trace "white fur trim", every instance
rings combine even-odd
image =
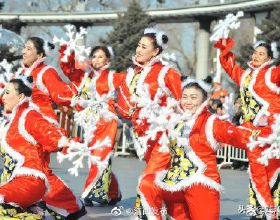
[[[268,207],[268,206],[265,200],[262,196],[257,189],[254,181],[253,181],[250,169],[249,167],[248,172],[252,185],[252,187],[256,194],[257,199],[261,206],[264,208]]]
[[[217,118],[216,115],[211,115],[207,120],[205,127],[205,131],[207,140],[210,144],[210,145],[215,152],[217,150],[219,145],[218,144],[214,137],[213,132],[213,128],[215,119]]]
[[[57,120],[56,119],[43,115],[40,111],[40,113],[44,119],[45,119],[52,124],[57,125],[55,126],[59,126],[59,124]]]
[[[50,66],[46,66],[44,67],[40,70],[40,71],[37,76],[36,83],[36,87],[45,94],[48,95],[49,95],[49,94],[48,90],[43,82],[43,76],[46,72],[47,70],[53,68],[54,70],[54,68]]]
[[[142,145],[138,139],[137,141],[137,138],[134,132],[133,131],[131,132],[134,145],[134,149],[136,150],[137,155],[141,161],[143,159],[146,152],[148,148],[148,145]]]
[[[185,127],[183,131],[183,136],[186,140],[186,142],[184,146],[184,150],[187,155],[187,156],[194,164],[198,169],[196,173],[176,184],[171,186],[166,184],[162,182],[163,175],[167,173],[165,172],[161,172],[156,179],[156,184],[162,188],[169,191],[177,191],[182,190],[186,187],[189,187],[194,184],[201,184],[214,189],[220,192],[224,189],[223,188],[220,184],[208,177],[204,175],[204,173],[207,168],[205,163],[197,156],[195,152],[192,148],[189,141],[190,141],[189,138],[194,125],[198,117],[206,107],[208,103],[207,99],[198,109],[193,116],[191,120],[186,121]],[[212,133],[212,141],[210,136],[209,133],[207,138],[209,142],[213,142],[214,138]],[[213,116],[209,121],[209,125],[214,122],[214,120],[216,116]],[[205,126],[205,133],[207,130],[207,123]]]
[[[0,195],[0,202],[1,204],[4,203],[4,196],[2,195]]]
[[[65,136],[63,136],[59,139],[58,144],[58,148],[61,148],[67,146],[69,143],[69,141],[67,137]]]
[[[46,205],[47,207],[57,213],[65,217],[66,217],[70,214],[67,210],[60,208],[47,204]]]
[[[167,87],[165,82],[164,79],[165,81],[165,76],[166,76],[170,68],[169,66],[164,66],[160,71],[159,75],[158,76],[158,83],[161,89],[169,96],[173,95],[172,94],[168,87]]]
[[[274,186],[277,179],[280,174],[280,168],[278,168],[274,173],[270,180],[269,185],[270,183],[270,188],[272,188]]]
[[[189,177],[181,181],[174,185],[170,185],[165,183],[162,181],[167,172],[167,170],[163,170],[165,171],[161,171],[157,172],[155,179],[155,183],[161,188],[164,190],[172,192],[181,191],[185,189],[186,188],[191,187],[191,186],[200,184],[211,189],[213,189],[219,192],[221,192],[225,189],[220,184],[210,178],[206,176],[201,174],[196,174],[198,173],[189,176]]]
[[[92,181],[84,190],[81,196],[83,198],[85,198],[90,192],[93,187],[96,183],[97,181],[101,176],[103,172],[106,168],[105,166],[102,170],[101,168],[103,167],[101,166],[97,166],[98,172],[94,179]],[[112,152],[110,153],[109,153],[103,161],[107,161],[107,163],[113,154]]]
[[[252,76],[252,80],[250,82],[248,86],[248,89],[249,91],[256,100],[256,101],[262,105],[261,109],[260,109],[255,118],[253,122],[254,126],[258,126],[258,122],[263,115],[269,116],[268,107],[269,107],[269,103],[260,97],[254,90],[254,86],[256,82],[256,79],[259,73],[259,72],[263,66],[262,66],[257,69],[253,70]],[[251,69],[247,69],[243,75],[242,74],[240,89],[240,93],[242,89],[242,87],[247,76],[251,73]]]
[[[14,171],[12,176],[14,177],[19,176],[30,176],[42,179],[43,180],[47,183],[48,183],[48,181],[46,175],[42,172],[41,171],[26,167],[19,167],[21,168],[17,169]]]
[[[126,103],[129,107],[131,110],[133,108],[125,95],[123,91],[122,87],[119,87],[120,94],[122,95],[124,100],[125,100]],[[126,113],[126,111],[125,111],[118,105],[123,111],[124,112]]]
[[[28,108],[24,110],[19,119],[19,124],[18,128],[19,132],[24,138],[27,141],[34,145],[38,144],[37,143],[37,142],[32,135],[30,135],[26,129],[25,125],[26,119],[27,114],[32,110],[34,109]]]
[[[40,111],[40,107],[33,102],[30,102],[29,106],[31,107],[39,113],[40,113],[42,117],[52,124],[56,125],[54,126],[59,126],[59,124],[57,120],[51,117],[45,115]]]
[[[152,66],[148,66],[146,67],[141,71],[140,76],[137,81],[136,92],[136,94],[141,94],[143,87],[144,84],[147,76],[151,70],[152,68]]]
[[[129,89],[129,87],[130,85],[135,74],[135,73],[133,69],[134,68],[128,68],[127,71],[126,80],[126,84]]]
[[[92,71],[87,70],[84,75],[82,80],[77,90],[78,92],[78,96],[80,94],[86,82],[86,80],[89,76],[91,72]]]
[[[30,76],[34,69],[39,66],[39,65],[45,61],[46,57],[42,57],[44,58],[37,59],[29,68],[25,67],[22,63],[23,69],[22,71],[24,71],[24,75],[29,76]]]
[[[280,92],[280,87],[279,87],[274,83],[271,81],[271,77],[272,71],[275,67],[274,66],[270,68],[269,68],[267,72],[265,74],[265,82],[269,89],[274,92],[278,94],[279,96]],[[277,74],[279,74],[278,72]]]

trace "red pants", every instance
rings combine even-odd
[[[262,207],[273,207],[278,205],[273,200],[273,196],[271,191],[273,187],[277,184],[277,186],[279,182],[273,182],[274,178],[276,180],[280,173],[280,160],[278,159],[273,159],[269,160],[269,162],[267,166],[266,166],[262,164],[257,161],[261,156],[262,151],[266,148],[257,147],[251,151],[247,149],[247,155],[250,167],[250,180],[252,183],[253,189],[256,194],[258,202]],[[243,124],[243,126],[247,127],[251,129],[257,129],[249,122]],[[273,123],[269,119],[270,123],[269,124]],[[269,130],[268,128],[268,132],[270,132]],[[279,202],[279,197],[278,200]]]
[[[113,153],[117,128],[117,120],[106,121],[102,119],[101,119],[97,126],[97,127],[94,133],[94,137],[90,144],[90,147],[98,141],[101,141],[108,137],[111,139],[111,145],[102,149],[98,150],[93,150],[91,155],[100,156],[102,161],[103,160],[109,160]],[[92,164],[87,178],[82,196],[84,198],[89,194],[90,190],[94,187],[96,182],[102,174],[102,170],[99,170],[98,166],[94,164]],[[112,172],[111,178],[109,181],[109,190],[108,194],[109,200],[117,199],[119,197],[120,193],[119,185],[117,180],[114,174]]]
[[[148,175],[143,178],[139,187],[143,197],[146,203],[150,206],[147,211],[148,217],[154,217],[159,220],[164,219],[164,215],[162,207],[164,201],[167,209],[167,214],[175,219],[180,219],[189,220],[187,219],[196,220],[206,219],[213,220],[219,220],[220,200],[220,196],[219,192],[206,186],[199,184],[193,186],[177,192],[172,192],[166,191],[158,187],[154,182],[154,175]],[[153,213],[150,211],[153,210]]]
[[[0,187],[0,199],[1,203],[14,203],[18,205],[23,208],[26,208],[37,202],[42,199],[47,189],[46,186],[45,181],[39,178],[34,177],[30,176],[17,176],[9,182],[8,182]],[[3,201],[1,201],[2,197],[3,195]]]
[[[155,184],[155,174],[150,174],[143,177],[139,185],[139,192],[141,200],[142,205],[144,209],[144,213],[150,218],[154,217],[156,219],[160,220],[165,219],[166,214],[167,215],[175,219],[181,219],[188,220],[189,218],[187,207],[184,203],[184,199],[181,195],[181,193],[176,192],[173,194],[163,194],[164,191]],[[164,202],[166,206],[166,211],[162,208]]]
[[[69,187],[60,179],[54,174],[53,174],[51,169],[46,166],[48,166],[49,160],[49,154],[45,153],[45,165],[46,169],[45,173],[49,182],[50,186],[50,189],[48,193],[43,197],[43,201],[45,201],[47,206],[52,210],[63,216],[67,216],[72,213],[76,212],[81,209],[82,205],[82,204]]]
[[[150,146],[147,151],[145,155],[145,160],[147,164],[146,166],[138,187],[138,192],[140,195],[142,205],[144,209],[145,214],[152,216],[154,216],[158,219],[162,219],[162,216],[167,215],[171,216],[175,219],[188,219],[188,214],[187,209],[183,201],[175,201],[175,202],[170,199],[166,200],[165,202],[167,209],[167,214],[162,209],[163,199],[157,199],[160,198],[160,188],[157,187],[154,182],[156,173],[163,170],[168,168],[170,165],[170,158],[171,160],[170,152],[160,152],[160,145],[155,141],[150,141]]]

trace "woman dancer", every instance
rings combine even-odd
[[[250,128],[254,125],[259,127],[266,126],[270,126],[273,122],[273,114],[280,113],[280,103],[275,101],[279,99],[280,73],[279,75],[280,66],[274,66],[273,53],[271,49],[271,46],[263,42],[260,42],[255,45],[251,61],[248,63],[249,67],[246,71],[239,67],[235,60],[235,55],[229,50],[233,47],[234,43],[233,39],[229,38],[230,39],[222,39],[215,44],[216,48],[220,49],[221,53],[220,58],[221,64],[227,73],[240,87],[240,93],[242,104],[243,116],[241,125]],[[250,170],[250,184],[249,203],[255,207],[256,209],[260,207],[267,209],[279,206],[280,197],[279,193],[280,187],[280,159],[270,159],[267,167],[261,164],[257,160],[261,155],[262,149],[256,148],[252,151],[247,150],[247,155],[249,160]]]
[[[60,61],[60,65],[63,71],[68,77],[78,88],[78,98],[76,109],[82,113],[86,114],[89,120],[96,120],[96,128],[92,131],[93,133],[87,142],[89,147],[93,145],[98,141],[102,141],[108,136],[111,140],[111,145],[103,148],[104,149],[93,150],[92,154],[96,156],[101,156],[102,162],[109,162],[105,168],[92,163],[84,188],[82,195],[86,206],[93,206],[93,203],[108,204],[112,205],[121,200],[121,195],[118,182],[112,170],[111,158],[113,154],[114,147],[117,129],[117,119],[114,104],[114,94],[115,90],[119,85],[124,75],[113,71],[109,69],[110,59],[112,55],[107,47],[103,46],[95,46],[90,53],[90,69],[86,71],[76,68],[77,61],[76,63],[74,51],[68,58],[68,62]],[[85,101],[90,102],[93,100],[91,104],[99,102],[99,104],[86,109],[84,109],[78,104]],[[102,110],[103,113],[105,108],[99,109],[97,108],[102,105],[107,108],[110,118],[108,119],[102,116],[98,116]],[[61,56],[62,58],[67,46],[62,46],[60,50]],[[94,124],[90,124],[88,128],[84,127],[84,129],[91,129]],[[101,97],[107,96],[106,100],[97,97]]]
[[[46,51],[49,46],[44,40],[38,37],[29,37],[26,42],[23,51],[23,69],[19,75],[32,76],[34,81],[34,85],[32,89],[32,96],[31,98],[33,103],[37,108],[46,120],[58,126],[57,117],[52,107],[52,101],[64,105],[70,105],[70,101],[64,97],[74,96],[77,91],[73,85],[69,85],[63,82],[54,68],[45,64],[44,61],[46,57],[47,51]],[[46,204],[48,209],[52,210],[51,213],[56,218],[64,218],[73,213],[84,215],[85,214],[85,210],[81,202],[75,196],[68,186],[54,174],[48,166],[50,161],[50,153],[46,151],[43,154],[46,171],[45,171],[50,185],[50,189],[43,199]]]
[[[216,151],[218,147],[218,142],[232,145],[245,149],[250,137],[256,137],[260,131],[246,129],[241,127],[237,127],[228,122],[218,119],[216,115],[212,115],[207,108],[208,103],[205,82],[201,81],[194,81],[187,84],[184,88],[180,105],[182,109],[182,117],[174,128],[179,134],[178,138],[172,139],[170,146],[172,158],[170,168],[157,174],[156,183],[162,189],[155,188],[150,191],[161,196],[157,196],[153,206],[160,207],[163,200],[167,200],[174,196],[173,193],[176,193],[175,201],[180,202],[184,201],[189,213],[189,219],[196,220],[204,219],[215,220],[219,220],[220,194],[221,189],[220,178],[216,161]]]
[[[4,124],[1,140],[1,152],[4,159],[4,168],[1,176],[0,197],[0,215],[1,219],[41,219],[40,214],[34,214],[28,209],[37,202],[43,198],[49,187],[48,180],[45,174],[45,162],[42,156],[43,151],[54,152],[67,145],[68,141],[63,130],[52,124],[43,118],[41,114],[33,107],[30,101],[30,97],[32,92],[32,77],[19,76],[21,77],[13,79],[5,86],[3,97],[4,110],[8,119]],[[78,216],[67,216],[67,220],[80,218]]]
[[[136,100],[142,97],[143,89],[145,84],[148,89],[148,96],[154,99],[156,94],[159,90],[163,91],[159,102],[159,106],[166,106],[167,98],[172,97],[178,101],[181,97],[181,85],[180,74],[174,69],[166,65],[161,62],[161,54],[167,44],[168,36],[163,33],[151,28],[146,28],[141,38],[136,49],[136,54],[133,60],[135,65],[134,69],[130,68],[118,91],[118,108],[119,112],[123,117],[132,121],[135,143],[135,147],[139,147],[137,150],[140,156],[143,156],[146,162],[146,166],[142,175],[139,179],[138,192],[138,196],[136,200],[136,206],[140,219],[144,219],[145,215],[151,218],[161,216],[160,209],[154,211],[152,205],[154,200],[153,195],[149,189],[150,185],[154,185],[154,182],[149,180],[155,178],[156,172],[168,168],[170,163],[170,153],[162,148],[162,145],[158,142],[162,132],[158,132],[155,140],[148,140],[147,147],[143,149],[143,145],[138,143],[137,139],[144,137],[150,125],[147,120],[139,117],[139,112],[143,109]],[[176,219],[186,219],[184,206],[179,204],[175,206],[172,201],[166,201],[167,211],[169,215]]]

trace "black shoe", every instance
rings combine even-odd
[[[86,198],[83,199],[84,203],[85,206],[88,207],[93,207],[93,204],[91,200],[86,197]]]
[[[122,194],[120,194],[118,198],[114,199],[113,199],[107,204],[110,205],[114,205],[118,203],[120,200],[121,202],[122,196]]]
[[[76,220],[83,216],[87,214],[87,212],[84,205],[83,205],[81,209],[74,213],[72,213],[65,218],[65,220]]]

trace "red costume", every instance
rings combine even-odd
[[[179,145],[176,140],[172,140],[170,145],[172,158],[170,168],[157,174],[156,181],[157,185],[162,189],[154,188],[149,196],[149,200],[154,202],[151,207],[155,207],[157,211],[162,205],[162,199],[167,200],[171,199],[179,202],[184,200],[189,212],[189,218],[193,220],[199,220],[204,219],[211,220],[215,220],[219,219],[220,195],[222,188],[216,160],[216,151],[218,148],[218,142],[229,144],[243,148],[245,148],[252,133],[249,129],[235,126],[226,121],[219,120],[216,115],[212,115],[205,106],[207,105],[207,100],[188,121],[179,121],[175,129],[179,132],[181,137],[185,138],[183,146]],[[162,219],[159,215],[157,219]],[[148,184],[147,181],[144,186]]]
[[[89,147],[93,146],[97,141],[101,141],[108,137],[111,139],[111,145],[102,149],[93,150],[91,155],[100,156],[102,161],[108,161],[108,166],[105,168],[100,167],[96,164],[91,165],[88,177],[85,184],[84,191],[82,194],[82,198],[89,202],[93,201],[104,204],[115,203],[121,199],[121,195],[117,179],[116,178],[112,171],[111,158],[113,154],[116,134],[117,130],[117,118],[108,121],[101,118],[98,123],[94,132],[92,140],[89,141]],[[96,91],[98,96],[106,95],[110,92],[114,92],[121,82],[124,75],[113,71],[109,71],[107,67],[99,71],[92,70],[89,74],[81,70],[75,68],[75,55],[73,52],[68,58],[68,62],[66,63],[61,61],[60,65],[65,75],[67,75],[71,82],[75,84],[78,89],[79,95],[81,99],[88,100],[92,91]],[[108,110],[116,116],[114,105],[114,99],[110,98],[108,101],[109,108]],[[61,56],[64,56],[65,46],[62,46],[60,50]],[[77,110],[82,110],[81,106],[76,106]],[[94,117],[94,113],[88,112],[91,116],[89,117]]]
[[[63,130],[56,127],[43,118],[42,115],[37,112],[30,106],[27,97],[15,107],[10,117],[10,121],[6,125],[2,134],[1,145],[1,152],[4,158],[4,168],[1,176],[0,197],[0,203],[8,204],[25,209],[42,199],[49,189],[49,183],[45,173],[45,162],[42,157],[43,151],[50,152],[58,151],[59,147],[63,147],[67,143],[67,139],[64,135]],[[3,218],[2,208],[0,214]],[[38,219],[33,216],[31,219]],[[27,214],[25,215],[30,216],[26,213],[21,215]]]
[[[270,126],[273,122],[273,114],[280,113],[280,102],[275,100],[279,100],[280,86],[280,66],[273,66],[271,61],[267,62],[256,68],[249,62],[249,67],[246,71],[239,67],[235,60],[235,55],[230,50],[234,44],[233,39],[227,39],[226,46],[222,46],[222,39],[215,44],[215,47],[220,49],[221,52],[220,57],[221,64],[230,77],[240,86],[240,92],[242,103],[242,108],[244,113],[243,126],[250,128],[254,125],[257,126]],[[257,160],[261,155],[263,149],[257,148],[252,151],[247,150],[250,167],[250,195],[249,202],[256,207],[260,206],[265,207],[278,207],[280,198],[279,192],[280,188],[280,159],[271,159],[266,167],[258,162]]]
[[[163,65],[160,61],[156,60],[150,62],[147,66],[143,67],[140,65],[133,69],[129,69],[125,79],[122,83],[118,91],[118,108],[119,112],[123,117],[132,121],[135,140],[135,146],[137,149],[137,138],[145,136],[145,133],[149,127],[149,125],[145,119],[141,120],[139,118],[139,113],[141,109],[131,98],[136,95],[139,95],[139,87],[145,83],[149,86],[149,92],[152,99],[153,99],[156,93],[159,88],[163,90],[165,94],[161,98],[161,106],[166,105],[166,98],[169,96],[173,97],[178,100],[181,98],[181,85],[180,74],[170,67]],[[138,197],[136,201],[136,208],[147,210],[152,201],[148,200],[150,193],[152,192],[143,190],[143,184],[147,183],[146,179],[149,178],[154,179],[156,172],[168,168],[170,164],[170,152],[166,152],[162,151],[160,143],[157,141],[161,134],[159,132],[155,141],[149,140],[147,149],[135,150],[140,153],[140,157],[143,156],[147,164],[142,175],[139,180],[138,191]],[[167,210],[169,215],[183,219],[185,218],[184,206],[179,204],[175,205],[172,201],[167,203]],[[149,180],[149,184],[153,187],[155,182]]]
[[[31,67],[23,69],[22,74],[33,77],[34,85],[32,91],[32,96],[31,98],[38,111],[42,114],[45,119],[54,124],[58,125],[57,117],[52,107],[52,101],[56,102],[63,105],[70,105],[69,99],[65,99],[66,96],[68,98],[76,94],[76,90],[73,85],[69,85],[62,81],[55,69],[43,63],[44,59],[40,59],[35,61]],[[49,192],[45,195],[44,200],[46,203],[48,208],[63,216],[67,216],[80,210],[82,206],[81,202],[77,199],[69,187],[60,179],[55,175],[49,167],[50,157],[50,152],[44,151],[43,155],[44,161],[45,172],[47,176],[50,186]]]

